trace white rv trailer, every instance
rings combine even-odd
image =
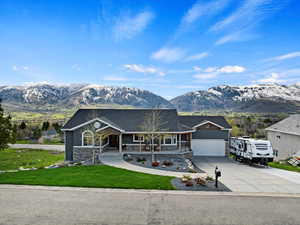
[[[273,150],[270,142],[266,140],[260,140],[254,139],[247,137],[240,137],[236,138],[231,138],[230,141],[230,151],[232,155],[234,155],[236,160],[245,161],[245,162],[254,163],[266,164],[273,161]]]

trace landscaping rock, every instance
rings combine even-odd
[[[26,171],[30,170],[30,168],[26,168],[20,167],[19,170],[22,171]]]

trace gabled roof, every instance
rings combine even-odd
[[[189,127],[194,127],[202,123],[207,122],[211,122],[220,126],[224,128],[225,129],[231,129],[231,127],[228,123],[223,116],[192,116],[186,115],[188,116],[179,116],[179,122]]]
[[[63,130],[73,129],[81,125],[89,122],[94,120],[98,118],[104,122],[126,132],[135,132],[133,131],[142,132],[143,128],[144,119],[151,114],[152,109],[79,109],[64,126]],[[179,131],[182,132],[192,130],[189,126],[183,125],[179,123],[178,117],[176,109],[159,109],[160,113],[161,121],[163,121],[162,131],[171,132]]]
[[[285,119],[278,122],[267,128],[265,129],[268,131],[275,131],[290,134],[295,135],[299,135],[300,137],[300,114],[294,114],[296,115],[292,115]]]

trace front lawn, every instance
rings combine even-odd
[[[68,167],[52,169],[42,169],[30,171],[21,171],[17,172],[0,174],[0,184],[9,184],[32,185],[59,186],[84,187],[107,188],[118,188],[141,189],[156,189],[171,190],[175,189],[171,184],[172,177],[153,175],[130,171],[109,166],[101,165],[96,166],[84,166]]]
[[[17,139],[16,144],[38,144],[53,145],[64,145],[64,143],[63,143],[59,140],[44,140],[44,142],[42,143],[38,143],[37,141],[31,140],[18,140]]]
[[[30,168],[34,167],[37,168],[48,166],[55,163],[59,161],[63,161],[64,159],[64,153],[62,152],[50,151],[45,150],[25,149],[6,149],[4,150],[0,150],[0,170],[10,170],[19,169],[19,167]]]
[[[290,165],[286,163],[271,162],[267,164],[270,166],[276,168],[287,170],[296,172],[300,172],[300,168],[298,165],[297,167]]]

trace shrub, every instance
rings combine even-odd
[[[184,178],[187,180],[192,180],[192,177],[188,175],[183,175],[183,179]]]
[[[205,186],[206,184],[206,180],[200,177],[196,178],[195,179],[196,183],[199,185]]]
[[[136,161],[139,162],[145,162],[146,160],[146,158],[144,157],[137,157]]]
[[[152,166],[155,167],[159,166],[159,162],[155,161],[153,163],[152,161]]]
[[[174,164],[170,161],[168,160],[164,160],[166,161],[163,161],[163,165],[168,166],[172,166]]]
[[[193,186],[193,182],[191,181],[187,181],[185,184],[185,186],[189,186],[187,187],[192,186]]]
[[[208,176],[204,179],[207,181],[214,181],[214,179],[212,177]]]

